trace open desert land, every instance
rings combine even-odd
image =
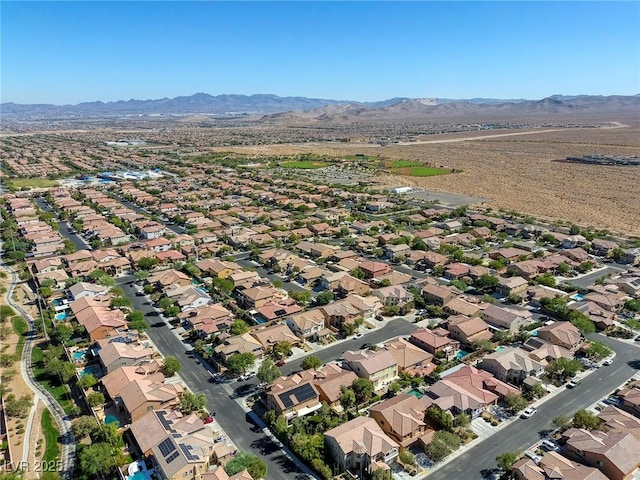
[[[554,161],[573,155],[596,154],[623,156],[640,156],[640,127],[634,126],[618,128],[540,128],[540,133],[533,130],[522,130],[523,135],[513,135],[514,130],[502,131],[510,135],[497,136],[501,131],[491,130],[492,138],[469,140],[473,135],[468,132],[457,134],[429,135],[429,139],[465,139],[458,142],[379,146],[363,144],[338,144],[270,145],[239,147],[225,147],[216,150],[258,154],[282,154],[313,153],[335,156],[362,153],[380,155],[386,158],[414,160],[462,170],[460,173],[430,177],[381,176],[377,178],[383,185],[394,186],[406,185],[441,191],[487,198],[486,206],[524,213],[548,220],[561,220],[618,233],[640,236],[640,168],[571,164]],[[481,131],[476,136],[488,136],[488,131]]]

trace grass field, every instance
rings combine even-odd
[[[11,187],[16,190],[20,190],[22,188],[45,188],[57,186],[59,185],[59,181],[45,178],[15,178],[11,179],[6,179],[7,186]]]
[[[288,162],[284,162],[279,165],[283,168],[296,169],[316,169],[326,167],[328,163],[320,161],[290,161]]]
[[[450,174],[452,172],[448,169],[432,167],[427,166],[420,162],[405,160],[394,160],[387,165],[393,173],[408,176],[423,177]]]
[[[14,330],[19,336],[18,342],[16,348],[16,355],[21,358],[24,345],[26,338],[26,334],[28,330],[28,326],[25,320],[21,317],[16,315],[17,316],[12,317],[12,323]]]
[[[59,432],[54,422],[51,414],[49,410],[45,409],[42,415],[41,425],[45,439],[45,449],[43,457],[43,461],[48,462],[57,460],[59,456],[58,441]]]
[[[36,380],[50,392],[58,402],[67,415],[70,413],[73,407],[73,403],[70,396],[68,384],[55,385],[45,372],[45,370],[43,362],[44,358],[42,350],[35,346],[32,351],[32,362],[35,366],[33,370]]]

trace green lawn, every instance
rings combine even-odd
[[[28,330],[28,324],[21,316],[15,316],[11,319],[14,331],[19,335],[18,343],[16,347],[16,355],[21,358],[24,345],[26,338],[26,334]]]
[[[291,161],[287,162],[284,162],[279,165],[283,168],[298,169],[315,169],[322,168],[328,165],[328,163],[320,161]]]
[[[396,160],[389,162],[388,167],[393,173],[401,175],[410,176],[423,177],[441,175],[451,173],[451,170],[444,168],[439,168],[427,166],[420,162],[407,160]]]
[[[59,457],[59,453],[58,442],[59,432],[55,423],[49,410],[45,409],[42,415],[41,424],[45,440],[45,449],[43,459],[44,462],[56,461]]]
[[[35,178],[16,178],[6,179],[7,186],[11,187],[16,190],[20,190],[22,188],[45,188],[57,186],[59,185],[59,181],[46,178],[33,177]]]
[[[55,380],[53,381],[45,372],[43,364],[43,353],[41,349],[37,347],[33,347],[32,354],[32,363],[34,366],[33,370],[36,380],[50,392],[60,405],[65,412],[65,413],[69,414],[73,407],[68,385],[57,385]]]

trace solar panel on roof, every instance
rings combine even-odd
[[[317,395],[310,383],[306,383],[299,386],[280,395],[279,397],[286,409],[294,406],[294,398],[297,403],[302,403],[313,398],[317,396]]]
[[[167,420],[165,416],[166,412],[157,412],[157,414],[158,418],[165,429],[166,430],[172,432],[174,431],[171,426],[171,423]]]
[[[166,457],[173,451],[177,449],[174,443],[171,439],[172,438],[168,438],[164,440],[158,445],[158,447],[162,455]]]
[[[193,447],[191,445],[179,444],[179,446],[184,454],[188,461],[197,460],[200,458],[196,455],[191,453],[191,451]]]
[[[169,464],[176,459],[179,455],[180,454],[176,451],[173,453],[168,457],[166,459],[167,464]]]

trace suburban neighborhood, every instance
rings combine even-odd
[[[162,479],[355,478],[388,479],[430,478],[603,479],[623,480],[640,477],[640,244],[602,232],[548,224],[510,212],[416,201],[399,192],[368,185],[326,185],[289,175],[264,175],[259,171],[209,164],[207,172],[186,163],[148,175],[103,175],[101,180],[79,180],[60,186],[3,193],[1,210],[6,304],[2,305],[3,339],[21,328],[31,355],[27,368],[61,410],[59,419],[67,439],[64,478],[81,471],[85,478]],[[30,415],[32,398],[3,393],[2,422],[10,433],[3,432],[3,465],[18,467],[30,454],[19,442],[30,442],[23,423]],[[463,463],[466,454],[491,444],[490,462]],[[26,350],[3,353],[3,374],[23,361]],[[511,429],[518,429],[524,440],[496,444]],[[561,413],[560,405],[575,405],[573,411]],[[528,428],[545,417],[543,428]]]

